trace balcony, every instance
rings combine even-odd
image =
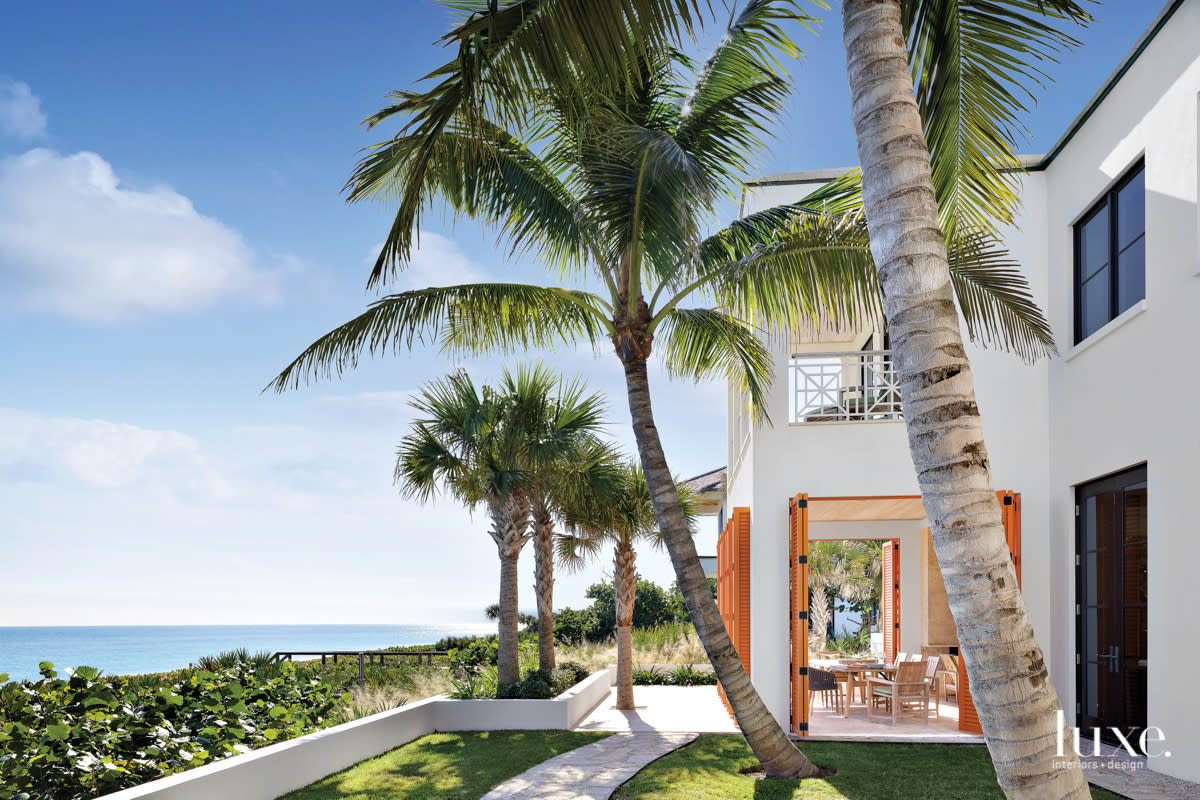
[[[789,361],[789,422],[793,424],[896,421],[903,419],[899,387],[895,373],[892,351],[888,350],[793,354]]]

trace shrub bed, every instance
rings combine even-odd
[[[337,705],[352,699],[341,688],[310,673],[300,674],[292,663],[277,664],[267,676],[245,660],[216,670],[196,669],[156,676],[104,677],[94,667],[80,667],[66,678],[60,678],[49,661],[40,664],[41,680],[3,683],[0,687],[0,800],[25,800],[32,797],[77,800],[94,797],[329,726],[339,721],[332,716]]]
[[[655,668],[649,668],[635,667],[633,671],[633,685],[659,685],[692,686],[717,685],[718,681],[714,672],[697,670],[691,664],[684,664],[671,671],[666,671]]]

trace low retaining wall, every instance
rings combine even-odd
[[[430,733],[440,731],[569,729],[583,719],[608,693],[614,679],[611,670],[604,670],[593,674],[553,700],[452,700],[439,696],[343,724],[104,796],[105,800],[269,800]]]

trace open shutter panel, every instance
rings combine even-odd
[[[807,671],[809,655],[808,646],[809,622],[808,563],[808,499],[806,494],[799,494],[789,501],[790,519],[790,551],[791,669],[791,719],[793,731],[801,735],[808,735],[808,680]]]
[[[882,582],[883,586],[882,609],[880,626],[883,634],[884,657],[889,663],[895,661],[899,648],[899,540],[885,540],[883,544],[883,573]]]

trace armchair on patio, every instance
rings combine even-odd
[[[958,666],[957,657],[950,655],[941,655],[942,669],[939,674],[941,683],[941,692],[943,699],[949,700],[949,692],[953,691],[956,701],[958,700],[957,686]]]
[[[822,696],[823,702],[826,708],[832,708],[838,712],[842,710],[843,697],[839,682],[833,672],[813,667],[808,668],[810,704],[809,712],[811,716],[814,699],[819,692]]]
[[[885,705],[891,713],[894,725],[901,710],[915,710],[919,704],[924,724],[928,725],[929,686],[926,679],[927,663],[919,661],[897,663],[895,680],[890,680],[874,676],[868,678],[868,719],[877,702]]]
[[[938,691],[938,680],[939,676],[940,656],[930,656],[925,660],[926,666],[926,673],[927,695],[932,697],[934,705],[934,718],[940,718],[940,703]]]

